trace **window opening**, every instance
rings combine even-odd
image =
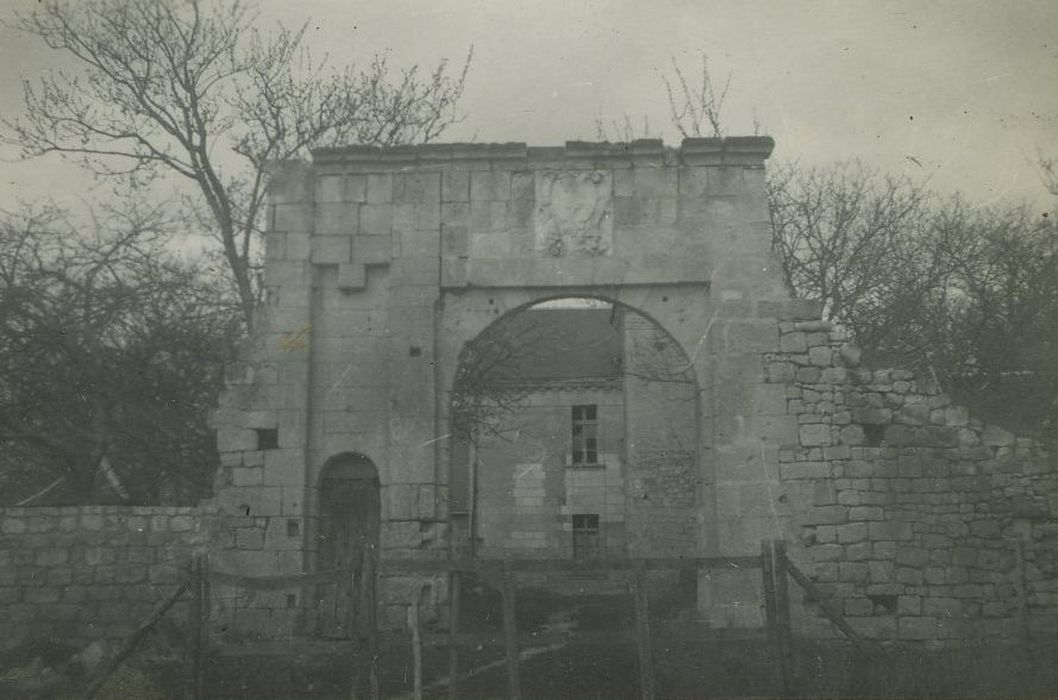
[[[266,429],[256,429],[257,439],[257,450],[270,450],[278,448],[278,429],[274,428],[268,428]]]
[[[572,516],[573,531],[573,556],[577,559],[585,559],[596,558],[601,555],[601,544],[599,518],[599,514],[576,514]]]
[[[572,456],[571,461],[573,465],[593,465],[598,464],[598,430],[597,405],[578,405],[572,407]]]
[[[870,447],[881,447],[884,441],[885,426],[876,424],[866,424],[862,426],[864,432],[866,445]]]

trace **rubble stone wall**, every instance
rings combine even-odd
[[[75,645],[85,645],[96,639],[121,639],[127,637],[185,577],[193,551],[200,545],[201,519],[194,508],[180,507],[83,506],[79,507],[13,507],[0,510],[0,629],[4,630],[0,647],[11,647],[29,638],[44,637]]]
[[[768,381],[784,386],[788,412],[798,418],[797,442],[779,447],[777,466],[782,486],[776,500],[801,504],[787,537],[795,543],[793,555],[859,632],[876,639],[922,640],[1016,638],[1053,632],[1058,621],[1058,476],[1054,460],[1037,443],[976,419],[939,389],[935,381],[906,370],[874,370],[859,366],[859,350],[839,331],[820,321],[782,322],[779,352],[765,355]],[[810,611],[797,625],[807,634],[821,636],[832,633],[828,622]]]

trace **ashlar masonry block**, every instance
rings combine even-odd
[[[730,353],[761,353],[775,350],[779,345],[778,328],[772,323],[743,323],[727,322],[722,325],[725,335],[725,350]]]
[[[383,173],[379,174],[367,174],[366,199],[368,204],[390,204],[393,200],[393,175],[388,173]]]
[[[312,227],[313,206],[309,203],[298,202],[287,204],[274,204],[272,211],[272,230],[279,232],[308,232]]]
[[[319,235],[327,235],[348,236],[357,233],[359,226],[359,205],[354,203],[317,203],[314,231]]]
[[[470,172],[466,170],[452,169],[442,173],[442,202],[458,202],[465,203],[470,201]]]
[[[344,175],[321,175],[316,178],[315,189],[315,198],[318,203],[325,203],[342,202],[346,200],[345,179]]]
[[[363,263],[349,263],[339,264],[337,284],[338,288],[344,291],[356,291],[365,289],[367,285],[367,279],[366,270]]]
[[[302,449],[273,449],[265,452],[264,483],[270,486],[301,486],[305,483],[304,464],[304,454]]]
[[[312,237],[312,250],[311,261],[315,264],[337,264],[348,263],[351,258],[351,236],[337,236],[323,235]]]
[[[472,201],[505,201],[511,198],[511,173],[507,171],[484,171],[482,172],[471,172],[470,177],[470,196]]]
[[[312,250],[312,237],[307,233],[292,233],[287,234],[285,251],[287,260],[308,260]]]
[[[411,173],[394,175],[393,186],[393,202],[439,202],[441,197],[441,173],[435,172],[426,172],[422,173]]]
[[[354,237],[351,242],[351,258],[353,262],[364,264],[385,264],[390,262],[392,250],[390,235],[362,235]]]
[[[361,206],[359,212],[359,221],[358,232],[364,235],[389,235],[392,227],[393,215],[393,206],[389,204],[376,204],[370,203]]]

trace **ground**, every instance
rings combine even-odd
[[[1041,640],[1029,647],[976,644],[941,653],[910,646],[891,647],[868,654],[856,653],[848,643],[797,639],[789,688],[784,694],[776,647],[760,631],[724,632],[688,624],[687,613],[692,609],[677,587],[667,597],[659,596],[652,623],[657,698],[688,698],[805,696],[961,698],[970,697],[1055,697],[1058,692],[1058,671],[1053,664],[1058,640]],[[537,588],[519,591],[520,647],[527,657],[519,666],[523,698],[614,699],[639,697],[637,659],[630,606],[624,595],[564,596]],[[211,657],[207,671],[207,697],[222,700],[273,698],[350,699],[350,679],[358,665],[352,642],[245,647],[236,654]],[[461,652],[458,697],[477,700],[505,697],[507,688],[498,593],[483,582],[468,582],[463,600],[462,629],[480,637],[479,645]],[[86,681],[69,660],[76,651],[43,639],[0,657],[0,697],[77,698]],[[113,677],[98,697],[146,700],[182,697],[189,667],[182,659],[138,653]],[[382,698],[412,697],[412,653],[407,635],[384,636],[377,668]],[[424,647],[423,670],[427,698],[447,698],[448,651],[442,642]],[[426,631],[427,641],[442,641],[444,636]]]

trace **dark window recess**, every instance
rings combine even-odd
[[[297,608],[297,594],[286,594],[286,606],[288,609]]]
[[[580,405],[572,407],[572,441],[571,460],[573,465],[593,465],[598,464],[598,428],[597,405]]]
[[[419,346],[409,346],[409,357],[420,357],[422,354],[422,348]]]
[[[576,514],[572,516],[573,556],[577,559],[588,559],[600,557],[602,553],[599,518],[599,514]]]
[[[885,426],[878,424],[864,424],[862,426],[867,446],[873,447],[877,447],[881,446],[884,440]]]
[[[297,537],[301,535],[300,521],[296,519],[288,519],[286,525],[287,537]]]
[[[873,605],[875,614],[895,614],[897,610],[897,595],[880,594],[878,595],[869,595],[867,596]]]
[[[278,428],[267,428],[265,429],[256,429],[257,439],[257,450],[268,450],[279,448],[278,439]]]

